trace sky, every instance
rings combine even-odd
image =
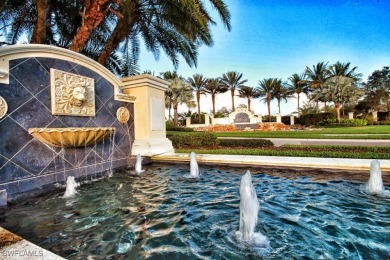
[[[294,73],[303,73],[307,65],[311,67],[319,62],[324,61],[333,64],[337,62],[350,62],[352,67],[357,66],[357,72],[362,73],[364,82],[373,71],[390,65],[390,0],[384,0],[235,0],[225,0],[231,15],[232,30],[230,32],[222,25],[217,14],[212,12],[217,25],[212,27],[214,42],[212,47],[200,46],[197,67],[191,68],[181,58],[177,73],[186,78],[190,77],[196,73],[202,74],[207,77],[218,77],[229,71],[237,71],[243,74],[243,78],[248,80],[246,85],[256,87],[259,81],[265,78],[278,78],[285,81]],[[174,69],[171,61],[161,52],[159,60],[155,60],[152,54],[142,49],[139,63],[141,71],[150,70],[157,75],[162,72]],[[281,115],[287,115],[297,110],[297,99],[291,99],[287,103],[281,102]],[[224,106],[231,110],[230,92],[217,96],[216,105],[217,110]],[[267,114],[266,105],[256,98],[250,105],[256,114]],[[201,96],[201,112],[211,112],[211,96]],[[247,103],[246,99],[236,98],[235,106]],[[276,114],[278,109],[275,101],[271,105],[271,113]],[[179,111],[183,112],[189,109],[185,106],[180,106]],[[195,112],[196,108],[190,109]]]

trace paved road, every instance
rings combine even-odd
[[[275,146],[280,146],[288,144],[295,145],[344,145],[365,146],[390,146],[390,140],[384,140],[362,139],[301,139],[279,138],[261,138],[263,139],[267,139],[273,142]],[[221,139],[245,139],[247,138],[224,137],[218,137]]]

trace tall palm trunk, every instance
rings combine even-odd
[[[120,11],[125,17],[119,16],[117,24],[113,32],[110,37],[105,44],[104,48],[100,55],[98,59],[98,63],[103,64],[108,60],[111,54],[119,45],[122,41],[124,39],[130,34],[135,23],[139,18],[139,13],[135,10],[138,10],[139,6],[131,1],[127,1],[127,2],[123,4],[131,4],[132,6],[128,8],[121,8]]]
[[[215,96],[213,93],[211,97],[212,99],[212,103],[213,111],[213,115],[215,115]]]
[[[280,99],[278,99],[278,108],[279,114],[281,114],[280,105]]]
[[[168,119],[169,121],[172,117],[171,116],[171,109],[172,105],[170,105],[168,109]]]
[[[72,41],[70,48],[70,50],[77,52],[81,52],[89,39],[91,34],[95,28],[99,26],[104,19],[106,14],[109,9],[110,4],[116,2],[120,4],[121,0],[101,0],[89,1],[85,0],[85,5],[83,13],[83,19],[82,23]]]
[[[300,95],[298,92],[297,97],[297,110],[298,116],[300,113],[299,114],[300,109]]]
[[[231,93],[232,103],[232,112],[236,111],[235,110],[234,99],[234,95],[235,89],[231,89]]]
[[[31,44],[41,44],[45,43],[46,35],[46,31],[47,25],[46,27],[47,19],[47,8],[48,0],[38,0],[36,1],[37,11],[37,18],[35,26],[33,31],[31,40],[30,41]]]
[[[197,101],[198,113],[198,123],[201,123],[201,119],[200,108],[200,91],[197,91],[196,94]]]
[[[174,114],[174,126],[177,127],[178,125],[178,104],[174,104],[173,106]]]
[[[336,113],[336,117],[337,115],[336,119],[337,123],[340,123],[341,122],[340,109],[340,103],[335,103]]]
[[[271,100],[269,96],[267,97],[267,101],[268,115],[268,121],[271,122],[271,117],[270,106]]]
[[[252,99],[248,98],[248,111],[251,111],[251,100]]]

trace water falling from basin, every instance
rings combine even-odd
[[[381,194],[385,191],[382,179],[382,174],[379,161],[374,159],[371,163],[370,168],[370,176],[367,184],[366,185],[366,191],[370,194]]]
[[[139,174],[145,171],[146,170],[142,170],[142,158],[140,154],[137,154],[135,168],[136,173]]]
[[[68,176],[66,184],[66,190],[63,196],[63,198],[67,198],[74,197],[77,192],[76,189],[77,185],[78,186],[74,178],[74,176]]]
[[[198,177],[199,173],[198,165],[196,159],[196,154],[193,152],[191,152],[190,157],[190,176],[193,177]]]
[[[254,233],[258,220],[258,214],[260,207],[255,188],[252,182],[252,177],[249,170],[241,177],[240,188],[240,212],[239,229],[236,233],[238,240],[242,242],[253,243],[257,245],[264,246],[268,246],[269,244],[268,238],[260,233]]]

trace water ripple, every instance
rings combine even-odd
[[[79,187],[77,196],[70,200],[62,199],[60,194],[37,198],[25,203],[13,206],[11,210],[6,212],[0,225],[68,259],[92,258],[139,259],[292,259],[385,259],[390,257],[390,198],[368,195],[361,188],[361,183],[352,183],[344,180],[330,181],[319,181],[303,176],[288,177],[288,173],[284,171],[283,176],[272,176],[259,172],[254,172],[252,179],[260,202],[259,221],[255,232],[263,234],[269,239],[270,245],[266,250],[252,245],[242,244],[237,241],[234,233],[238,230],[239,212],[239,184],[241,175],[246,171],[241,169],[200,167],[201,175],[197,178],[184,178],[189,172],[189,167],[182,165],[173,168],[165,165],[149,166],[140,177],[125,171],[112,177]]]

